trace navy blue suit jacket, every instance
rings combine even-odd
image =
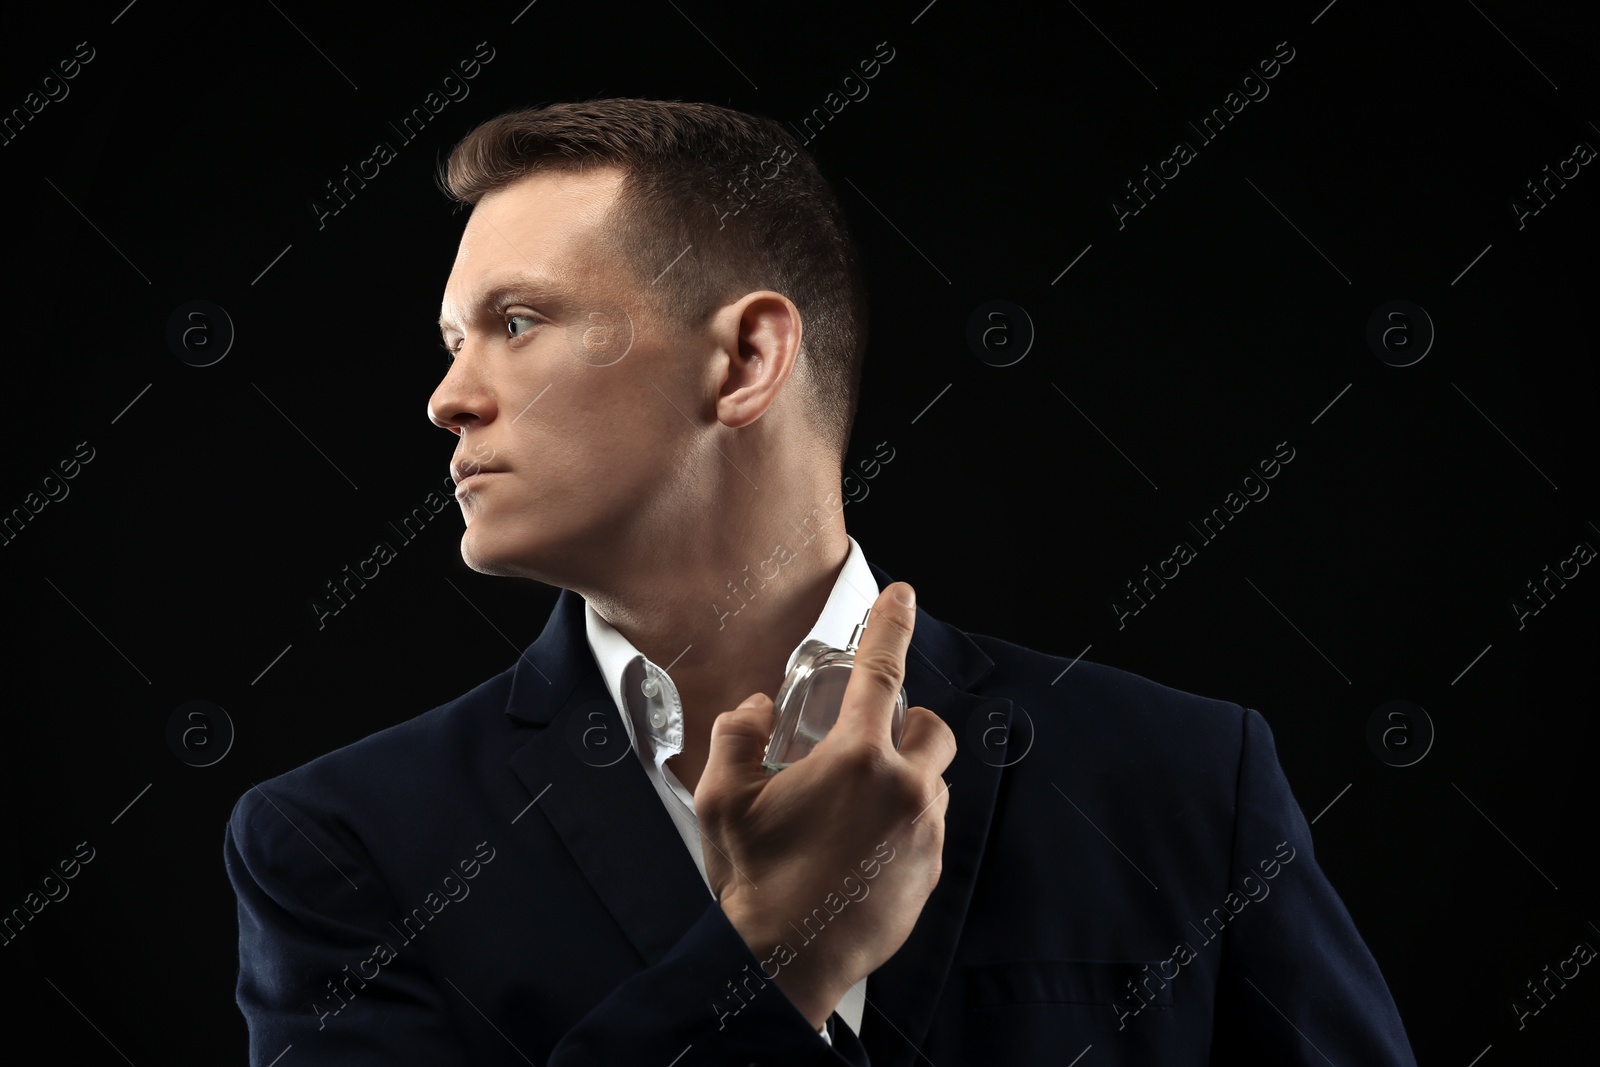
[[[447,704],[255,787],[238,801],[225,836],[225,861],[238,897],[241,966],[236,997],[249,1023],[252,1064],[268,1065],[291,1044],[293,1064],[457,1064],[873,1064],[1069,1064],[1092,1045],[1084,1065],[1415,1065],[1384,978],[1314,857],[1308,827],[1278,764],[1268,726],[1255,710],[1174,690],[1107,666],[1061,659],[945,625],[919,608],[905,682],[910,702],[936,711],[955,732],[942,875],[905,945],[869,979],[860,1035],[832,1016],[830,1048],[776,986],[715,903],[635,756],[585,639],[582,600],[568,590],[517,665]],[[826,937],[815,921],[796,937]]]

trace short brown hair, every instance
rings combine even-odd
[[[810,383],[824,440],[831,436],[843,457],[855,414],[868,327],[867,293],[859,256],[836,196],[812,159],[782,125],[771,119],[705,103],[611,98],[510,111],[480,125],[457,144],[439,170],[440,183],[447,193],[467,205],[538,170],[577,170],[596,165],[618,165],[626,173],[611,223],[614,238],[654,307],[681,328],[696,328],[718,307],[758,288],[784,293],[799,309],[803,324],[801,370]]]

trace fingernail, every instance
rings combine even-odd
[[[913,607],[915,604],[915,593],[910,585],[903,583],[899,583],[895,596],[897,601],[901,604],[907,607]]]
[[[764,694],[757,693],[745,699],[736,710],[742,710],[759,706],[765,699]]]

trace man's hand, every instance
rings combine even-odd
[[[933,711],[920,707],[908,708],[900,750],[891,738],[892,710],[903,680],[915,615],[911,586],[894,582],[878,596],[858,650],[837,723],[809,755],[769,778],[760,763],[773,723],[773,702],[761,693],[714,720],[707,762],[694,796],[709,881],[728,918],[763,964],[763,970],[818,1029],[850,987],[889,959],[903,944],[939,878],[948,790],[941,777],[958,750],[952,731]]]

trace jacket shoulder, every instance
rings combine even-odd
[[[1106,766],[1189,768],[1180,775],[1187,778],[1198,768],[1221,774],[1237,767],[1252,716],[1264,728],[1260,714],[1232,701],[1185,691],[1110,665],[1046,653],[982,633],[968,633],[967,637],[995,664],[973,690],[983,696],[1003,697],[1024,711],[1042,738],[1049,736]]]
[[[1182,735],[1198,733],[1215,737],[1229,736],[1236,745],[1248,710],[1239,703],[1185,691],[1126,670],[1091,661],[1050,655],[1000,638],[978,634],[966,634],[992,661],[993,669],[980,685],[986,692],[1024,704],[1032,714],[1036,707],[1050,715],[1067,715],[1110,733],[1131,732],[1143,735],[1173,730]]]
[[[491,736],[508,734],[513,725],[505,714],[514,671],[509,668],[446,703],[324,754],[251,788],[236,803],[230,823],[238,833],[265,807],[270,811],[275,802],[337,815],[393,806],[411,797],[445,788],[452,779],[469,772]]]

